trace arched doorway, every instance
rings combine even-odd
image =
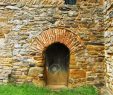
[[[46,84],[48,87],[55,88],[53,87],[57,88],[67,87],[65,86],[67,86],[68,78],[69,63],[70,55],[70,51],[67,46],[59,42],[55,43],[54,43],[48,46],[44,52],[45,58],[45,63],[46,79]]]
[[[70,82],[68,80],[70,79],[71,75],[70,76],[71,70],[71,68],[72,70],[74,65],[75,67],[75,54],[79,54],[80,51],[84,49],[85,49],[83,41],[81,39],[76,33],[63,28],[52,28],[47,30],[46,30],[41,33],[35,38],[32,40],[32,44],[31,45],[32,49],[31,54],[35,55],[36,56],[35,59],[37,63],[36,63],[38,67],[40,67],[45,68],[43,74],[44,78],[40,78],[44,81],[44,87],[45,85],[50,87],[54,89],[55,88],[63,88],[68,86],[68,87],[70,86]],[[38,81],[40,82],[39,78]],[[51,65],[54,64],[56,65]],[[69,72],[69,77],[68,75]],[[52,58],[52,62],[51,60]]]

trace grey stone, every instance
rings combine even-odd
[[[113,12],[112,10],[109,14],[109,17],[112,18],[113,16]]]
[[[73,17],[77,16],[78,13],[74,11],[69,11],[68,14],[70,17],[75,16]]]
[[[6,39],[2,38],[0,40],[0,48],[4,48],[5,44],[5,40]]]
[[[7,9],[15,10],[19,10],[20,9],[16,6],[6,6]]]

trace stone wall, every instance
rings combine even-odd
[[[44,61],[43,56],[40,57],[36,51],[32,46],[32,44],[37,37],[43,33],[43,32],[53,28],[57,29],[61,28],[69,31],[76,34],[79,39],[82,43],[82,47],[78,47],[78,48],[75,53],[71,54],[70,57],[70,63],[69,80],[68,86],[70,87],[74,87],[85,84],[93,84],[98,87],[101,87],[105,85],[105,81],[104,77],[106,73],[105,69],[106,69],[105,61],[104,59],[106,52],[104,52],[104,41],[105,21],[103,8],[107,7],[106,6],[102,7],[103,6],[99,6],[99,3],[90,3],[83,1],[81,2],[80,2],[76,5],[70,6],[72,5],[42,5],[44,4],[25,6],[20,6],[19,3],[15,4],[9,3],[0,3],[0,60],[1,58],[0,65],[0,84],[4,83],[13,82],[17,83],[32,82],[38,85],[45,85],[44,79],[43,74],[44,76],[44,66],[43,68]],[[108,80],[108,82],[111,81],[112,77],[106,80]],[[110,87],[112,87],[112,84],[110,83]],[[107,36],[106,32],[105,33]]]
[[[16,5],[23,7],[21,6],[26,6],[39,5],[39,4],[42,5],[53,5],[57,6],[62,5],[65,3],[65,0],[54,0],[56,1],[52,0],[0,0],[0,2],[7,4],[18,4]],[[105,0],[88,0],[85,2],[90,3],[98,3],[103,5],[103,4]],[[80,3],[86,1],[84,0],[76,0],[76,3]]]
[[[106,68],[106,76],[105,77],[106,81],[106,85],[109,89],[110,87],[110,89],[113,93],[113,3],[107,8],[106,12],[105,21],[106,27],[107,25],[106,30],[104,34],[105,36],[105,54]]]

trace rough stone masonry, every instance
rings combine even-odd
[[[46,84],[44,77],[44,61],[43,52],[46,47],[55,42],[60,42],[64,44],[69,48],[71,52],[70,56],[69,71],[68,83],[68,87],[75,87],[86,84],[91,84],[96,86],[100,88],[106,87],[109,92],[113,93],[113,0],[76,0],[76,5],[65,5],[64,2],[66,0],[7,0],[0,0],[0,84],[15,83],[22,83],[31,82],[39,86],[45,86]]]

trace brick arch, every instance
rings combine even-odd
[[[70,31],[66,29],[60,28],[51,28],[53,29],[49,29],[44,31],[37,36],[39,37],[34,38],[34,39],[32,43],[32,49],[35,50],[33,51],[38,53],[36,54],[42,54],[45,49],[50,45],[53,43],[59,42],[65,45],[69,48],[70,52],[71,53],[75,53],[79,51],[79,50],[84,48],[83,42],[82,41],[78,35],[77,34]]]

